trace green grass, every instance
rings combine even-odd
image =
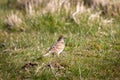
[[[4,22],[6,14],[10,13],[10,12],[7,7],[6,9],[6,4],[4,4],[0,2],[5,8],[3,7],[1,8],[0,13],[0,17],[2,17],[2,19],[0,19],[0,79],[3,80],[23,80],[27,79],[34,80],[57,80],[55,79],[62,80],[78,80],[83,79],[90,80],[119,80],[120,78],[120,35],[120,29],[119,24],[120,26],[120,20],[115,19],[113,24],[111,24],[103,25],[101,29],[100,30],[98,29],[99,25],[99,22],[96,22],[91,25],[87,25],[88,19],[88,15],[87,17],[85,13],[83,16],[80,16],[80,23],[79,25],[74,22],[70,17],[71,16],[65,16],[62,14],[50,14],[50,13],[43,16],[39,15],[34,16],[30,17],[23,16],[24,25],[23,23],[21,27],[23,27],[25,31],[18,31],[15,29],[14,31],[10,31],[5,27]],[[65,69],[66,70],[54,70],[55,74],[59,74],[56,78],[55,75],[50,69],[50,68],[45,67],[44,69],[40,69],[36,72],[39,67],[44,63],[46,64],[50,62],[52,58],[53,63],[55,61],[59,61],[56,57],[49,57],[37,59],[42,56],[41,55],[45,54],[48,49],[61,34],[62,34],[66,37],[65,42],[66,42],[66,46],[62,54],[60,55],[60,63],[64,65]],[[21,67],[30,62],[34,62],[38,64],[37,66],[31,67],[26,70]],[[111,27],[113,32],[114,31],[116,32],[115,33],[111,35]],[[102,34],[103,32],[107,34]]]

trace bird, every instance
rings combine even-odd
[[[52,54],[53,55],[57,55],[59,58],[60,53],[64,50],[65,46],[64,38],[66,38],[62,35],[60,35],[56,42],[50,47],[46,54],[42,55],[45,56],[47,56]]]

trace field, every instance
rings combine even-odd
[[[107,14],[104,13],[106,9],[103,9],[103,13],[101,12],[101,8],[99,9],[99,5],[96,5],[97,9],[88,8],[88,5],[82,5],[82,0],[71,0],[71,3],[66,2],[60,6],[56,7],[57,4],[55,5],[49,0],[49,4],[47,6],[48,0],[45,1],[39,8],[37,4],[30,4],[30,2],[28,6],[23,5],[25,4],[24,0],[19,1],[15,0],[5,0],[0,2],[0,80],[120,80],[120,5],[118,10],[112,12],[112,9],[107,9]],[[59,58],[56,56],[51,56],[45,57],[41,56],[44,55],[52,44],[57,40],[60,35],[64,35],[66,37],[65,42],[66,47],[65,47],[64,51],[60,54]],[[113,4],[112,0],[108,0]],[[55,4],[55,0],[53,0],[54,4]],[[92,1],[97,1],[95,0],[89,0]],[[25,0],[28,1],[29,3],[29,0]],[[70,4],[73,3],[74,1],[74,4]],[[114,1],[117,2],[117,0]],[[65,0],[68,1],[70,0]],[[86,1],[88,0],[83,0]]]

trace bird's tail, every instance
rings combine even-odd
[[[44,57],[50,55],[49,51],[48,53],[47,53],[43,55]]]

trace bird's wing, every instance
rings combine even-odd
[[[42,56],[46,56],[50,55],[50,54],[55,52],[56,50],[56,45],[55,47],[56,43],[54,43],[48,50],[45,55]]]

